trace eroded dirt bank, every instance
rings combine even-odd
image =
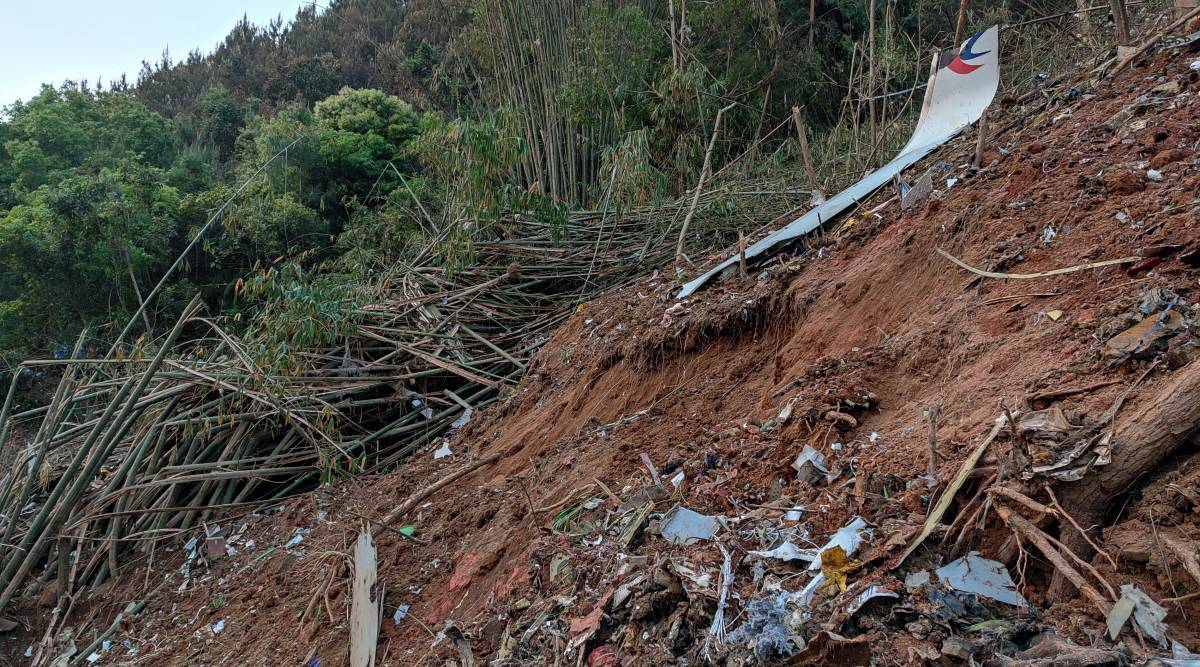
[[[905,212],[886,190],[801,253],[787,253],[677,304],[672,295],[686,273],[666,269],[581,308],[539,353],[518,389],[449,439],[448,458],[424,450],[393,475],[294,499],[278,511],[225,522],[222,542],[189,559],[177,544],[126,566],[118,579],[84,601],[80,626],[105,628],[128,601],[145,600],[146,608],[120,626],[99,664],[347,664],[348,553],[362,524],[376,527],[384,610],[378,665],[463,663],[454,633],[434,640],[453,621],[479,664],[661,664],[700,661],[718,608],[730,635],[709,647],[712,659],[730,664],[786,656],[800,664],[1036,663],[1048,650],[1085,664],[1117,664],[1162,650],[1129,626],[1111,642],[1094,600],[1053,578],[1062,571],[1027,537],[1015,540],[1011,512],[1088,560],[1070,563],[1110,606],[1128,583],[1165,606],[1170,639],[1200,651],[1195,563],[1200,464],[1187,415],[1179,415],[1180,447],[1160,457],[1131,484],[1091,500],[1083,527],[1102,552],[1093,554],[1055,502],[1072,498],[1141,443],[1113,441],[1107,459],[1092,441],[1070,465],[1047,472],[1081,441],[1074,428],[1104,434],[1142,413],[1193,366],[1200,270],[1183,259],[1200,244],[1197,73],[1187,67],[1195,54],[1164,54],[1092,90],[1062,87],[1046,91],[1050,102],[1006,108],[980,171],[968,169],[973,137],[963,137],[912,171],[945,165],[928,200]],[[1004,564],[1031,607],[1022,608],[904,580],[973,551]],[[823,568],[835,585],[819,587],[804,610],[786,597],[809,584],[808,563],[755,556],[787,542],[801,549],[819,547],[857,516],[872,527],[852,561]],[[674,546],[661,536],[662,516],[676,505],[727,519],[712,539]],[[392,526],[413,526],[411,538],[373,523],[446,474],[494,453],[500,459],[430,495]],[[1143,260],[1027,280],[983,279],[952,264],[938,249],[982,270],[1030,274],[1127,256]],[[900,556],[948,488],[955,498],[934,533],[900,566]],[[791,464],[808,446],[824,457],[825,471],[803,480]],[[952,480],[999,420],[1002,427],[959,489]],[[1056,407],[1069,425],[1056,435],[1023,416]],[[931,409],[937,408],[936,474],[928,479]],[[3,651],[18,660],[33,637],[7,638]],[[989,494],[987,487],[1011,489],[1039,507]],[[852,604],[872,586],[895,595]],[[32,619],[52,613],[34,601],[25,609]],[[1052,474],[1075,468],[1080,479],[1066,482]]]

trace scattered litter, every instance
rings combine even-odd
[[[789,400],[779,412],[776,419],[777,423],[781,424],[786,424],[791,417],[795,403],[798,399],[798,397],[794,397]]]
[[[1056,310],[1047,311],[1046,314],[1052,321],[1057,321],[1061,318],[1063,314],[1063,310],[1054,309]]]
[[[219,620],[211,626],[211,630],[214,635],[219,634],[224,630],[225,626],[225,619]]]
[[[945,180],[947,189],[951,188],[958,183],[958,178],[949,178]]]
[[[822,550],[820,559],[821,581],[816,590],[823,590],[827,597],[832,597],[847,590],[848,586],[848,575],[860,569],[862,564],[849,558],[845,550],[840,545]]]
[[[835,547],[840,547],[847,556],[851,556],[857,552],[865,538],[870,537],[870,527],[862,517],[855,517],[851,522],[839,529],[818,552],[822,554]],[[820,559],[815,559],[809,569],[814,571],[821,568]]]
[[[1161,182],[1163,179],[1163,175],[1160,170],[1152,169],[1148,169],[1146,172],[1147,179],[1156,182]]]
[[[661,485],[661,479],[660,474],[647,453],[643,452],[639,455],[642,461],[651,475],[654,484],[657,486]]]
[[[1044,229],[1041,239],[1043,244],[1048,245],[1052,243],[1057,238],[1058,234],[1055,228],[1048,224]]]
[[[1194,71],[1200,71],[1200,60],[1197,60],[1192,62],[1189,66],[1190,69]]]
[[[790,509],[785,512],[783,518],[787,521],[800,521],[802,517],[802,510],[798,509]]]
[[[901,197],[901,209],[907,210],[915,206],[929,197],[933,190],[933,169],[927,171],[913,183],[911,187],[902,188]]]
[[[93,664],[99,661],[101,657],[100,653],[96,652],[92,652],[86,657],[86,661]]]
[[[710,540],[719,531],[721,524],[717,518],[697,513],[680,505],[676,505],[663,516],[660,523],[660,530],[662,537],[672,544],[693,544],[701,540]]]
[[[671,485],[678,490],[686,478],[685,473],[681,470],[674,475],[670,478]]]
[[[1016,590],[1016,586],[1004,565],[998,562],[980,557],[975,551],[938,569],[935,574],[948,586],[957,590],[978,595],[1011,605],[1023,607],[1028,606],[1026,599]]]
[[[444,440],[442,446],[434,452],[434,459],[436,460],[451,456],[452,456],[452,451],[448,440]]]
[[[904,583],[907,589],[914,590],[930,584],[931,580],[931,573],[927,570],[920,570],[922,571],[911,572],[906,575]]]
[[[1172,656],[1176,661],[1196,661],[1196,664],[1200,664],[1200,654],[1194,653],[1178,642],[1172,639],[1170,641]],[[1187,663],[1174,662],[1168,664],[1182,665]]]
[[[822,476],[828,477],[830,473],[826,466],[826,461],[824,456],[809,445],[806,445],[799,456],[795,459],[791,465],[797,472],[797,478],[802,482],[813,483]]]
[[[1181,314],[1175,309],[1169,309],[1160,314],[1148,317],[1110,338],[1105,344],[1107,353],[1111,356],[1137,356],[1149,353],[1156,349],[1159,344],[1185,328],[1186,324]]]
[[[406,604],[401,604],[396,609],[393,615],[393,621],[397,626],[406,617],[411,605]]]

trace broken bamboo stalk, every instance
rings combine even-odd
[[[824,193],[817,180],[807,137],[806,125],[803,120],[801,107],[792,106],[792,118],[797,135],[806,176],[813,200],[824,200]]]
[[[1197,7],[1148,39],[1144,42],[1131,53],[1117,63],[1108,73],[1110,75],[1117,73],[1151,48],[1166,35],[1178,28],[1186,24],[1192,19],[1200,15],[1200,7]],[[1109,0],[1115,2],[1118,0]]]
[[[735,106],[734,102],[718,110],[715,119],[712,133],[706,149],[702,167],[693,195],[691,203],[681,227],[676,248],[676,259],[681,259],[684,255],[684,246],[688,230],[696,211],[707,175],[711,169],[711,156],[720,128],[723,115]]]
[[[977,275],[990,278],[1024,280],[1060,275],[1085,270],[1130,263],[1141,261],[1142,257],[1126,257],[1089,263],[1048,271],[1029,274],[1001,273],[981,270],[971,266],[951,255],[940,248],[936,248],[938,253],[953,263],[966,270]]]
[[[938,464],[937,457],[937,422],[941,408],[941,404],[935,404],[929,408],[929,453],[927,474],[930,479],[936,481],[937,469]]]
[[[1000,432],[1004,424],[1003,419],[996,421],[990,433],[971,453],[963,463],[956,475],[931,511],[924,524],[922,530],[896,562],[895,567],[899,567],[932,533],[945,514],[957,493],[978,463],[983,454]]]
[[[977,170],[981,168],[983,156],[985,151],[988,128],[986,109],[981,115],[977,125],[977,137],[973,162],[973,168]]]

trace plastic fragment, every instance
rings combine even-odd
[[[922,571],[911,572],[906,575],[904,582],[907,589],[911,590],[919,588],[922,586],[929,585],[931,581],[931,573],[927,570],[920,570]]]
[[[303,532],[307,530],[303,528],[297,528],[294,534],[284,546],[288,549],[293,548],[303,542],[304,538]]]
[[[860,517],[855,517],[851,522],[839,529],[818,552],[822,554],[828,550],[840,546],[847,556],[851,556],[858,551],[863,541],[869,532],[869,526],[865,520]],[[813,561],[809,569],[814,571],[822,569],[819,557]]]
[[[434,452],[434,459],[436,460],[447,457],[452,455],[452,451],[448,440],[444,440],[442,445],[439,449]]]
[[[462,414],[451,423],[451,428],[456,429],[461,428],[469,423],[473,415],[473,409],[469,407],[464,409]]]

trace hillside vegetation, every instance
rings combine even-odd
[[[215,50],[146,64],[134,83],[67,82],[8,108],[0,125],[0,355],[8,368],[28,356],[62,355],[85,327],[90,348],[105,349],[196,234],[208,230],[135,321],[128,341],[168,326],[195,292],[243,329],[263,307],[277,317],[282,307],[265,303],[286,296],[307,339],[331,339],[363,282],[404,258],[420,237],[454,228],[446,253],[470,262],[470,238],[511,211],[562,226],[576,208],[655,206],[679,197],[695,185],[711,135],[713,173],[788,175],[788,186],[764,193],[802,202],[792,107],[803,107],[822,180],[845,178],[883,155],[847,132],[867,128],[882,142],[910,107],[912,94],[863,103],[866,96],[909,88],[922,77],[924,48],[949,41],[958,4],[945,0],[887,2],[736,0],[702,3],[595,0],[580,2],[338,0],[326,9],[305,8],[290,20],[257,27],[241,20]],[[748,224],[735,196],[705,202],[706,212]],[[979,7],[971,16],[1019,16],[1027,6],[1002,2]],[[728,106],[718,133],[712,132],[717,111]],[[228,209],[220,208],[247,182]]]

